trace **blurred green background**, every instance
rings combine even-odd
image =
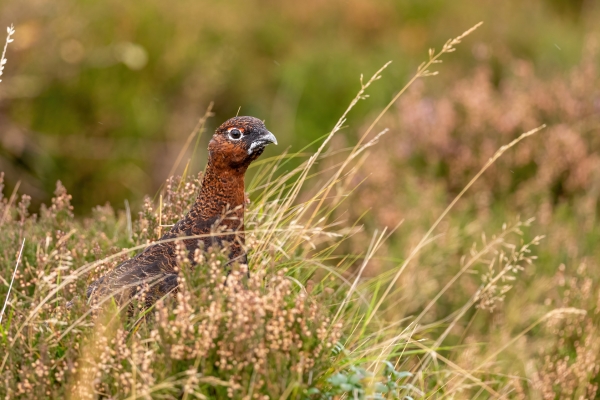
[[[506,56],[532,62],[538,74],[561,75],[580,61],[585,34],[599,15],[592,0],[471,1],[411,0],[310,0],[298,2],[231,0],[218,2],[181,0],[173,2],[146,0],[142,2],[62,0],[4,0],[0,6],[0,26],[15,25],[16,33],[7,53],[8,61],[0,88],[0,171],[5,171],[9,191],[20,180],[20,192],[32,195],[34,205],[49,201],[57,180],[61,180],[72,195],[76,214],[88,214],[92,206],[109,202],[120,208],[126,198],[136,207],[144,194],[154,194],[167,176],[184,143],[210,102],[214,102],[215,117],[209,120],[208,131],[201,140],[202,150],[215,126],[237,113],[260,117],[277,136],[281,146],[266,151],[272,156],[290,145],[295,151],[329,131],[358,89],[361,72],[368,76],[390,59],[393,63],[370,92],[371,98],[354,109],[345,134],[350,142],[366,116],[379,110],[401,88],[427,54],[428,47],[437,47],[481,20],[485,24],[440,65],[441,76],[427,80],[427,88],[443,96],[444,88],[460,77],[468,76],[477,65],[489,65],[496,83],[503,78]],[[193,172],[202,168],[205,162],[204,152],[192,161]],[[400,131],[396,140],[407,140]]]

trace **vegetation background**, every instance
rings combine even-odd
[[[355,122],[382,108],[422,60],[424,49],[437,46],[449,37],[482,20],[486,24],[444,68],[443,75],[426,83],[428,92],[447,97],[451,83],[473,75],[476,67],[486,66],[491,70],[490,83],[498,88],[503,79],[514,74],[514,61],[522,61],[541,77],[566,77],[582,58],[586,35],[590,35],[595,20],[594,1],[536,0],[523,4],[515,1],[495,2],[393,1],[307,1],[300,7],[289,2],[237,1],[213,2],[184,1],[173,4],[153,0],[138,4],[110,1],[94,4],[65,0],[49,2],[28,0],[1,2],[0,24],[14,24],[19,33],[12,47],[0,101],[2,130],[0,168],[6,172],[9,188],[19,180],[36,205],[49,199],[59,178],[72,193],[76,214],[89,214],[91,207],[105,202],[121,204],[126,197],[134,205],[161,185],[190,132],[210,102],[214,102],[215,118],[209,121],[209,132],[221,121],[239,112],[262,117],[282,141],[282,147],[301,148],[328,132],[357,90],[359,74],[370,74],[391,59],[383,84],[372,88],[370,100],[355,111]],[[195,171],[203,167],[203,156],[193,160]],[[398,132],[396,141],[408,141],[408,137]]]
[[[331,143],[333,151],[353,147],[375,116],[413,75],[429,50],[480,21],[485,23],[435,67],[440,75],[415,82],[379,122],[375,131],[390,128],[352,174],[354,194],[331,214],[349,221],[360,220],[364,228],[339,246],[347,254],[366,251],[373,232],[402,223],[380,247],[364,272],[365,277],[391,276],[450,202],[501,146],[543,123],[547,128],[509,151],[478,180],[436,230],[439,235],[394,284],[394,299],[383,310],[398,322],[425,313],[421,322],[432,324],[418,337],[442,339],[445,358],[500,392],[523,398],[594,397],[600,378],[600,224],[600,31],[600,8],[595,0],[469,1],[366,0],[285,2],[228,0],[223,2],[146,0],[142,3],[21,0],[0,3],[0,26],[16,25],[0,90],[0,171],[5,171],[5,203],[15,186],[32,197],[30,211],[43,215],[40,205],[66,195],[55,191],[57,179],[68,189],[76,216],[98,218],[92,207],[107,203],[121,211],[127,199],[134,215],[148,210],[141,199],[158,192],[197,123],[211,103],[215,116],[209,119],[198,149],[203,150],[213,128],[237,112],[262,118],[281,144],[267,149],[266,158],[288,148],[313,153],[360,88],[358,77],[371,75],[389,60],[394,61],[368,90],[370,97],[353,108],[346,125]],[[520,215],[520,222],[535,218],[523,232],[524,244],[545,235],[532,252],[539,258],[522,270],[511,271],[494,292],[461,315],[463,305],[501,270],[486,257],[448,290],[443,289],[463,267],[474,242],[485,245],[491,236],[513,228]],[[483,385],[448,380],[443,368],[429,376],[429,392],[489,396]],[[189,147],[176,173],[181,174],[189,158],[189,171],[201,171],[206,157]],[[6,280],[14,266],[16,246],[4,247],[2,275]],[[547,324],[553,310],[573,308],[587,313]],[[126,247],[124,224],[119,239],[99,245],[98,257],[109,255],[111,247]],[[323,172],[339,164],[335,154],[317,165]],[[416,348],[417,360],[402,361],[405,371],[423,367]],[[448,325],[448,319],[460,314],[462,321]],[[288,163],[290,169],[302,162],[299,156]]]

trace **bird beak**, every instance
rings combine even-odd
[[[276,137],[269,131],[265,131],[265,133],[263,133],[252,143],[251,144],[249,150],[248,148],[248,153],[249,155],[253,153],[255,149],[255,148],[259,147],[263,148],[267,145],[272,143],[276,145],[278,144],[277,141]]]
[[[261,137],[261,141],[262,140],[268,143],[272,143],[276,145],[278,144],[277,141],[276,137],[269,131],[267,131],[267,133]]]

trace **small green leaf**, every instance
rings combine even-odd
[[[364,375],[359,373],[355,373],[349,378],[348,382],[354,385],[358,384],[364,377]]]
[[[390,362],[386,360],[384,363],[386,366],[385,370],[386,372],[387,373],[391,373],[389,372],[395,371],[395,366]]]
[[[380,393],[388,393],[389,390],[387,386],[380,382],[376,382],[375,386],[375,390]]]
[[[393,376],[397,379],[402,379],[413,376],[413,374],[407,371],[392,371]]]
[[[346,376],[340,373],[337,373],[328,379],[328,382],[335,386],[339,386],[342,384],[346,383],[348,380]]]

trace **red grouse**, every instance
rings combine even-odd
[[[180,237],[199,235],[207,235],[200,238],[182,240],[192,257],[198,247],[221,246],[225,240],[230,244],[230,262],[247,263],[244,247],[244,206],[245,200],[244,179],[245,173],[251,162],[257,159],[263,152],[265,147],[271,143],[277,144],[275,136],[267,130],[263,122],[253,117],[244,116],[229,119],[217,129],[208,146],[208,163],[204,173],[200,191],[194,204],[186,216],[175,224],[156,244],[152,244],[134,257],[124,262],[108,273],[95,281],[88,287],[87,296],[98,300],[107,295],[114,294],[118,300],[127,300],[137,293],[142,284],[147,284],[149,289],[145,296],[146,305],[153,304],[156,300],[177,287],[177,258],[175,241],[163,241]]]

